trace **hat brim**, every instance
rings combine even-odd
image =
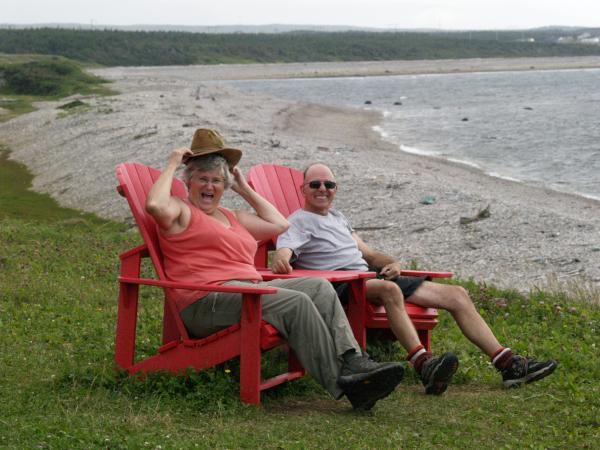
[[[183,163],[186,164],[192,159],[198,157],[204,156],[215,153],[220,154],[226,159],[230,168],[234,167],[238,164],[241,159],[243,154],[241,150],[230,148],[215,148],[214,150],[206,149],[202,149],[202,152],[197,154],[191,155],[186,155],[183,160]],[[194,152],[194,150],[191,151]]]

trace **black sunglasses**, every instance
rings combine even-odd
[[[323,183],[325,187],[327,189],[334,189],[337,187],[337,183],[333,181],[327,180],[323,181],[319,180],[314,180],[307,183],[306,183],[311,189],[315,189],[315,190],[320,188]]]

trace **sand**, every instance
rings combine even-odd
[[[503,70],[559,69],[600,67],[600,58],[536,58],[442,61],[414,61],[158,67],[96,69],[92,72],[111,80],[121,95],[98,98],[79,98],[91,106],[68,114],[55,108],[69,101],[39,103],[39,110],[0,125],[0,141],[10,146],[12,158],[26,164],[34,175],[33,189],[50,194],[63,205],[95,213],[103,217],[132,222],[125,200],[116,194],[114,167],[122,161],[138,161],[161,169],[173,147],[188,146],[195,127],[217,128],[230,144],[246,151],[240,167],[245,170],[260,162],[283,164],[302,169],[310,162],[323,161],[333,167],[341,187],[335,202],[371,246],[394,256],[406,265],[413,263],[424,269],[453,271],[461,277],[526,291],[558,280],[600,286],[600,202],[490,177],[474,169],[437,159],[407,154],[383,140],[373,129],[382,117],[374,111],[341,109],[289,101],[238,91],[218,81],[235,79],[319,76],[351,76]],[[490,217],[463,225],[460,217],[472,218],[489,205]],[[232,191],[223,198],[226,207],[245,207]],[[436,197],[431,205],[421,203],[425,196]]]

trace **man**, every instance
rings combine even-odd
[[[385,307],[391,329],[408,354],[407,359],[419,374],[427,394],[440,395],[445,391],[458,366],[457,357],[451,352],[435,357],[422,346],[415,329],[404,308],[404,299],[418,305],[448,310],[465,336],[491,358],[493,364],[502,374],[504,386],[509,387],[538,380],[552,373],[558,364],[553,360],[540,362],[514,354],[509,348],[501,345],[474,306],[466,290],[459,286],[436,284],[422,278],[400,277],[401,265],[389,256],[372,249],[353,231],[346,218],[332,207],[338,187],[331,169],[322,164],[313,164],[306,169],[301,189],[305,200],[305,207],[289,216],[290,228],[277,239],[277,250],[272,261],[272,270],[276,273],[290,273],[293,267],[317,270],[377,270],[381,278],[367,280],[367,300]]]

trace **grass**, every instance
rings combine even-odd
[[[12,55],[0,54],[0,108],[6,110],[0,117],[0,122],[34,110],[33,102],[41,100],[54,100],[78,93],[84,95],[110,95],[115,93],[106,87],[106,80],[84,73],[82,65],[63,57],[35,55]]]
[[[238,402],[237,363],[186,376],[155,375],[137,381],[114,371],[112,363],[117,292],[118,253],[140,243],[137,233],[122,224],[101,220],[94,216],[59,207],[52,199],[29,190],[30,176],[24,167],[6,159],[6,154],[0,161],[0,329],[0,396],[3,400],[0,431],[0,448],[155,448],[268,448],[596,448],[600,432],[600,366],[598,359],[600,312],[598,306],[558,293],[535,292],[528,297],[472,282],[464,282],[482,314],[503,341],[521,353],[560,359],[559,370],[546,380],[515,390],[502,390],[499,377],[486,358],[465,340],[449,316],[442,311],[440,324],[433,333],[435,350],[453,349],[462,363],[454,383],[442,398],[425,397],[410,368],[405,383],[369,413],[354,413],[347,402],[333,401],[308,377],[263,395],[263,408],[249,407]],[[158,343],[162,293],[149,288],[142,291],[143,306],[138,326],[140,355],[150,354]],[[404,353],[394,344],[371,345],[372,354],[400,359]],[[273,354],[267,364],[276,365],[280,355]]]

